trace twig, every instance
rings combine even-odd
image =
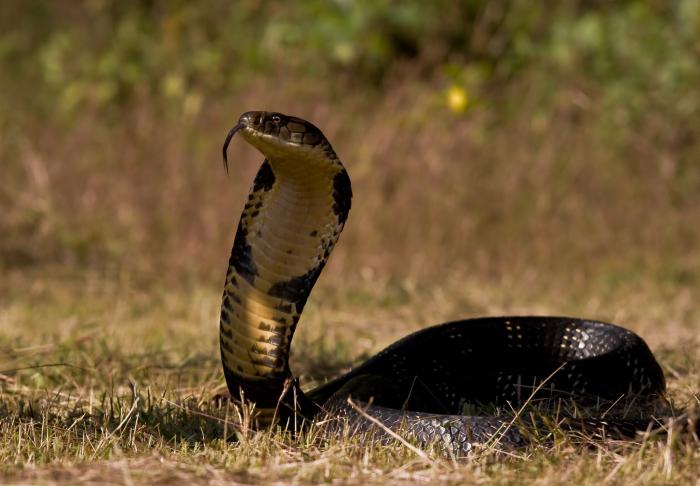
[[[352,408],[364,418],[373,423],[390,436],[398,441],[421,458],[433,465],[437,464],[424,451],[412,445],[401,436],[390,429],[379,420],[373,417],[366,412],[349,397],[348,397],[347,401]]]
[[[510,421],[505,427],[501,427],[487,442],[487,451],[492,452],[495,446],[521,416],[525,409],[536,395],[548,381],[552,379],[567,363],[563,363],[538,385],[523,404],[516,412],[516,413]]]
[[[76,365],[69,363],[59,362],[57,363],[52,363],[36,365],[16,368],[12,369],[0,370],[0,374],[4,374],[13,373],[20,371],[35,369],[54,367],[68,367],[78,369],[82,371],[95,371]]]

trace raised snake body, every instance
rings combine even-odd
[[[469,414],[476,405],[493,404],[515,407],[532,397],[574,398],[577,403],[591,403],[601,399],[613,400],[632,395],[650,399],[664,392],[664,375],[644,341],[626,329],[596,321],[555,317],[507,317],[471,319],[430,327],[401,339],[349,373],[305,394],[291,373],[288,358],[294,331],[307,299],[342,230],[350,209],[352,193],[348,174],[321,131],[306,120],[271,112],[246,112],[229,133],[224,144],[224,161],[229,142],[236,132],[266,157],[255,179],[237,229],[226,278],[220,322],[220,346],[225,377],[231,396],[254,402],[259,427],[299,417],[310,420],[330,416],[342,419],[354,429],[401,432],[421,446],[436,441],[456,455],[467,454],[473,445],[498,438],[504,445],[524,445],[525,434],[507,418]],[[608,422],[627,431],[645,427],[650,421],[619,420]],[[606,421],[567,419],[577,427],[606,425]],[[350,396],[359,406],[347,403]]]

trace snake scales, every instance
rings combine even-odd
[[[519,446],[527,442],[522,426],[512,426],[511,417],[470,414],[470,410],[483,404],[517,406],[532,397],[566,398],[582,404],[631,396],[652,400],[662,394],[666,386],[663,373],[644,341],[632,332],[611,324],[581,319],[553,317],[508,317],[468,319],[427,328],[405,337],[346,374],[310,392],[303,392],[289,367],[289,353],[294,331],[309,295],[344,227],[351,205],[352,191],[348,174],[321,130],[305,120],[272,112],[246,112],[228,134],[223,147],[224,162],[228,171],[227,146],[236,132],[265,156],[240,218],[227,271],[220,321],[220,344],[224,372],[230,395],[254,402],[259,427],[299,417],[309,420],[339,416],[357,430],[399,431],[421,446],[437,441],[455,455],[467,454],[474,444],[488,442],[496,436],[503,445]],[[561,423],[575,428],[604,427],[630,433],[647,427],[649,420],[567,419]],[[350,396],[360,405],[361,411],[347,403]],[[376,419],[384,425],[377,429]]]

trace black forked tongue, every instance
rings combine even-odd
[[[229,131],[225,139],[223,147],[223,162],[225,169],[228,175],[228,166],[227,149],[230,142],[236,132],[245,127],[244,123],[238,123]]]

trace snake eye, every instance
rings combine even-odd
[[[278,115],[274,115],[271,117],[272,121],[276,124],[279,124],[281,121],[281,117]]]

